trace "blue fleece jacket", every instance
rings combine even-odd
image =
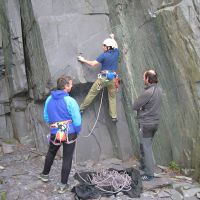
[[[79,134],[81,127],[81,120],[80,109],[76,101],[76,100],[71,97],[70,97],[68,93],[62,90],[55,90],[57,91],[52,91],[51,94],[46,100],[44,108],[44,119],[47,123],[51,124],[57,122],[69,120],[72,120],[72,123],[69,124],[68,134],[75,133]],[[55,128],[51,129],[51,134],[56,134],[57,130],[58,129]]]

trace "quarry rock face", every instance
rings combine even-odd
[[[157,135],[155,136],[154,147],[154,155],[157,162],[166,164],[173,160],[178,163],[183,167],[190,168],[199,168],[199,159],[198,155],[199,149],[199,83],[200,78],[199,55],[199,7],[200,5],[198,1],[189,1],[184,0],[180,1],[125,1],[122,3],[118,1],[108,3],[111,15],[110,16],[112,26],[118,34],[122,46],[123,56],[123,65],[121,69],[123,82],[126,89],[124,95],[127,107],[125,109],[130,109],[135,97],[139,94],[142,88],[142,79],[141,75],[146,68],[155,68],[159,76],[159,82],[163,89],[164,94],[163,96],[164,100],[161,121]],[[129,126],[135,142],[137,134],[132,113],[126,111],[129,122]]]
[[[6,130],[1,133],[2,137],[15,137],[22,143],[34,146],[41,151],[46,151],[47,147],[47,140],[46,136],[49,130],[43,119],[43,108],[44,102],[50,91],[56,87],[56,80],[62,75],[71,75],[74,79],[74,87],[71,94],[80,104],[86,95],[100,70],[100,67],[92,69],[78,62],[77,56],[81,55],[89,59],[95,59],[102,51],[102,41],[109,36],[110,32],[109,11],[106,1],[97,1],[93,2],[83,1],[40,1],[36,0],[30,1],[1,1],[1,29],[3,45],[1,47],[4,60],[2,68],[6,71],[1,80],[3,90],[1,90],[2,101],[2,127]],[[92,159],[97,160],[112,157],[118,157],[122,159],[128,159],[133,153],[129,130],[121,100],[121,88],[118,94],[118,105],[119,121],[116,125],[112,122],[108,114],[108,109],[107,92],[105,88],[103,95],[102,104],[98,121],[93,129],[99,111],[101,92],[94,102],[85,112],[82,118],[83,124],[77,147],[77,160],[83,160]],[[5,104],[8,104],[9,110],[5,113]],[[81,137],[90,134],[90,137]]]
[[[199,146],[200,141],[199,134],[199,106],[200,90],[199,55],[200,39],[199,24],[200,3],[196,0],[175,0],[171,1],[153,0],[129,1],[131,0],[101,1],[71,0],[67,1],[35,0],[28,1],[18,0],[1,0],[0,5],[0,105],[0,138],[16,138],[23,144],[27,144],[35,147],[40,151],[46,151],[48,146],[46,136],[49,130],[48,125],[43,122],[43,108],[44,102],[52,89],[56,88],[56,81],[59,76],[66,74],[74,77],[74,87],[71,94],[80,105],[99,73],[100,67],[92,68],[77,61],[77,56],[81,55],[90,60],[94,60],[102,51],[102,42],[112,31],[115,35],[120,49],[120,58],[119,69],[122,81],[117,96],[117,108],[119,121],[115,124],[111,120],[108,113],[108,99],[106,89],[98,95],[96,99],[82,115],[82,129],[77,146],[77,160],[82,161],[90,159],[97,160],[115,157],[122,159],[127,159],[134,155],[138,157],[138,135],[137,126],[132,109],[132,104],[143,88],[142,74],[146,68],[155,68],[159,77],[159,83],[164,90],[161,122],[154,143],[154,155],[157,163],[166,165],[173,160],[185,168],[194,168],[199,169]],[[98,116],[98,123],[93,127]],[[196,177],[200,176],[197,170]]]

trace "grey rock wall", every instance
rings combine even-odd
[[[3,38],[4,56],[5,54],[4,60],[5,58],[6,71],[9,75],[7,77],[9,85],[9,92],[10,97],[12,97],[19,93],[28,92],[26,75],[24,61],[24,54],[22,41],[21,22],[20,9],[18,1],[10,0],[9,1],[5,1],[5,8],[4,13],[2,13],[4,16],[5,21],[3,21],[5,28],[2,29],[3,34]]]
[[[144,70],[150,66],[157,70],[164,93],[164,102],[159,130],[155,137],[154,146],[155,159],[157,163],[167,165],[172,159],[183,167],[190,168],[196,168],[196,176],[199,176],[200,167],[199,148],[200,139],[199,134],[199,93],[200,89],[199,56],[200,39],[199,24],[200,2],[196,0],[132,0],[101,1],[83,0],[56,1],[52,0],[33,0],[29,1],[19,0],[1,0],[0,5],[0,114],[0,137],[7,138],[15,137],[21,142],[35,147],[44,153],[48,147],[46,136],[48,129],[42,118],[44,102],[51,89],[55,88],[57,78],[64,74],[74,77],[74,87],[71,94],[80,104],[98,75],[99,68],[93,69],[85,65],[80,64],[77,60],[77,55],[81,55],[89,59],[95,59],[102,51],[101,43],[111,32],[115,33],[121,51],[120,64],[120,70],[122,78],[122,84],[117,96],[119,119],[116,125],[112,123],[108,114],[108,104],[106,90],[104,91],[99,119],[90,137],[86,137],[91,131],[98,115],[101,101],[101,92],[90,107],[83,113],[83,124],[77,147],[77,159],[81,161],[90,159],[97,160],[115,156],[124,159],[129,158],[133,155],[138,155],[138,143],[137,128],[131,106],[134,100],[143,89],[142,75]]]
[[[109,35],[110,31],[109,13],[106,1],[49,1],[36,0],[28,1],[18,0],[1,1],[1,28],[6,37],[1,39],[6,41],[3,45],[5,67],[7,72],[5,77],[7,82],[7,89],[9,96],[7,102],[10,109],[8,115],[11,120],[14,137],[24,144],[28,144],[43,152],[47,151],[47,140],[46,136],[49,131],[48,127],[43,120],[43,104],[51,89],[55,88],[57,78],[64,74],[71,75],[74,79],[74,88],[71,94],[79,103],[83,100],[97,76],[100,68],[92,69],[85,65],[80,64],[77,60],[77,55],[82,55],[90,59],[95,59],[102,51],[102,41]],[[103,101],[99,119],[90,137],[82,137],[90,133],[98,115],[101,94],[97,97],[95,102],[91,106],[83,115],[83,122],[81,134],[77,147],[77,160],[82,161],[90,159],[97,160],[112,157],[118,157],[122,159],[128,159],[133,153],[130,135],[121,100],[121,90],[118,95],[118,111],[120,120],[116,125],[112,123],[108,114],[108,110],[107,91],[104,91]],[[14,89],[19,87],[21,86],[21,90]],[[5,98],[5,93],[0,94]],[[1,116],[5,117],[4,112]]]
[[[116,1],[114,2],[108,1],[111,15],[112,26],[116,33],[120,39],[123,53],[123,61],[121,70],[123,78],[123,83],[125,88],[124,93],[125,101],[127,105],[125,109],[129,120],[129,125],[134,142],[137,141],[137,131],[133,113],[129,112],[134,99],[140,92],[142,88],[142,74],[145,69],[151,67],[155,68],[159,75],[160,83],[164,92],[164,102],[160,127],[158,132],[155,138],[154,147],[155,158],[158,163],[167,164],[173,160],[183,167],[199,169],[198,143],[199,139],[199,110],[197,90],[197,82],[200,78],[199,57],[199,49],[200,45],[199,40],[199,1],[194,1],[154,1]]]

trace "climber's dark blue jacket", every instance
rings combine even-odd
[[[70,97],[68,93],[62,90],[55,90],[57,91],[52,91],[51,94],[47,99],[45,103],[44,110],[44,119],[47,123],[52,124],[56,122],[64,121],[68,120],[72,120],[72,123],[69,124],[69,127],[68,134],[75,133],[79,134],[81,127],[81,120],[80,109],[76,101],[76,100],[71,97]],[[54,128],[53,130],[51,127],[51,134],[56,134],[57,130],[57,129]]]
[[[97,62],[101,63],[102,67],[101,66],[101,71],[106,70],[114,71],[118,69],[118,62],[119,56],[119,52],[118,48],[114,48],[116,49],[107,50],[109,51],[104,52],[97,57],[96,60]]]

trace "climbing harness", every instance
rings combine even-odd
[[[119,86],[119,80],[120,80],[119,76],[116,72],[107,70],[102,70],[104,71],[100,71],[102,72],[98,74],[98,79],[102,79],[102,77],[105,77],[107,82],[108,81],[114,80],[114,83],[116,91],[118,92]],[[101,90],[102,88],[101,82],[99,82],[97,86],[97,90]]]
[[[55,135],[54,141],[50,139],[50,143],[51,142],[55,145],[61,145],[62,141],[63,142],[67,144],[70,144],[76,141],[76,139],[74,140],[69,140],[69,133],[68,135],[69,124],[73,121],[71,120],[65,120],[67,121],[56,122],[50,125],[50,128],[54,129],[58,129]]]
[[[107,82],[108,81],[112,80],[118,76],[116,72],[108,70],[104,70],[102,71],[98,74],[98,78],[102,79],[100,78],[105,77],[107,78]]]

